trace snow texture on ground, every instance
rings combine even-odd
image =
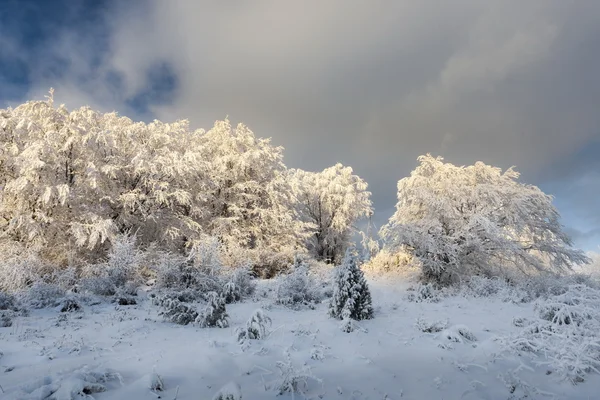
[[[158,310],[142,292],[137,305],[123,306],[107,303],[84,305],[80,311],[61,313],[59,308],[31,311],[30,315],[15,317],[12,326],[0,328],[0,399],[76,399],[79,392],[97,399],[214,399],[220,394],[236,399],[240,389],[244,400],[277,398],[366,400],[431,399],[600,399],[600,377],[592,372],[583,383],[574,385],[525,357],[504,350],[501,338],[519,332],[512,318],[534,318],[533,305],[504,302],[498,299],[468,299],[464,297],[447,297],[436,303],[407,301],[406,285],[379,280],[370,282],[376,318],[356,323],[359,328],[349,334],[341,331],[340,322],[327,316],[327,303],[297,311],[275,304],[271,282],[261,282],[254,299],[226,306],[231,321],[229,328],[199,328],[193,325],[181,326],[165,322],[158,316]],[[267,338],[239,344],[235,332],[260,307],[272,320]],[[286,387],[294,387],[297,392],[278,394]]]

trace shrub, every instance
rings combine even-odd
[[[6,293],[0,291],[0,310],[11,310],[15,308],[15,299],[13,295]]]
[[[136,299],[134,297],[128,296],[117,296],[115,300],[118,305],[123,306],[136,305],[137,303]]]
[[[257,309],[251,316],[247,322],[244,328],[237,327],[236,331],[238,338],[238,342],[242,343],[247,340],[259,340],[265,338],[267,335],[267,325],[270,326],[272,322],[271,320],[262,309]]]
[[[86,366],[79,369],[66,371],[36,379],[34,379],[17,389],[19,392],[13,392],[11,397],[17,399],[87,399],[92,398],[92,394],[104,392],[108,390],[106,383],[114,380],[118,380],[123,383],[122,377],[116,372],[109,370],[91,370]]]
[[[155,304],[159,304],[162,309],[158,314],[161,316],[167,321],[181,325],[186,325],[195,321],[198,316],[198,312],[195,309],[188,305],[183,303],[176,299],[167,297],[156,301]]]
[[[539,298],[534,307],[539,318],[535,320],[518,319],[518,325],[523,327],[517,334],[504,339],[506,348],[519,354],[529,353],[534,357],[543,357],[547,360],[541,363],[558,372],[560,376],[574,383],[583,382],[587,374],[594,372],[600,373],[600,290],[584,285],[570,285],[564,293],[548,296],[548,298]]]
[[[433,284],[429,283],[420,284],[411,290],[407,296],[407,300],[411,302],[425,302],[436,303],[440,301],[441,291],[434,286]]]
[[[141,278],[139,274],[142,255],[135,245],[136,240],[135,236],[124,234],[115,237],[112,241],[112,245],[108,253],[108,258],[106,262],[97,264],[88,265],[83,269],[84,278],[82,281],[82,288],[87,291],[97,295],[106,296],[111,296],[121,292],[129,294],[135,294],[137,288],[141,282]]]
[[[297,368],[293,365],[290,354],[286,350],[286,361],[279,361],[275,364],[279,371],[280,377],[280,381],[275,385],[279,396],[287,393],[291,393],[293,399],[295,394],[300,394],[305,396],[308,389],[308,385],[309,381],[321,382],[321,380],[315,377],[312,373],[309,367],[305,365],[301,368]]]
[[[202,327],[214,327],[225,328],[229,326],[228,317],[226,310],[225,302],[224,298],[215,292],[208,293],[208,304],[198,315],[195,320],[195,323]]]
[[[296,261],[292,272],[279,278],[276,295],[276,303],[294,308],[303,305],[309,305],[321,301],[321,296],[312,277],[309,274],[308,266],[301,262]]]
[[[373,257],[360,267],[368,276],[380,276],[391,275],[403,277],[407,279],[416,278],[420,273],[420,266],[417,260],[408,253],[402,250],[393,252],[384,249],[380,251]]]
[[[13,312],[9,311],[0,311],[0,328],[4,327],[8,327],[12,326],[13,322],[12,320],[13,318]]]
[[[207,293],[213,291],[221,292],[223,284],[222,281],[218,275],[209,274],[210,270],[216,270],[215,266],[211,264],[207,266],[196,260],[194,254],[186,257],[166,252],[159,252],[156,257],[152,262],[151,269],[156,277],[155,286],[160,289],[174,289],[181,291],[196,292],[195,297],[203,297]]]
[[[0,291],[10,293],[15,293],[27,289],[41,278],[50,268],[39,256],[36,252],[25,248],[15,243],[2,243],[0,246],[0,254],[2,254],[2,259],[0,259]]]
[[[241,267],[236,269],[227,277],[224,278],[228,280],[223,287],[222,293],[227,304],[239,301],[254,294],[256,288],[256,284],[250,272],[250,267]]]
[[[151,391],[156,392],[164,391],[164,383],[162,377],[155,371],[153,371],[148,377],[148,386]],[[160,396],[157,397],[160,398]]]
[[[22,294],[22,299],[24,303],[33,308],[41,308],[54,307],[58,306],[65,295],[65,292],[57,286],[53,284],[42,282],[37,282]]]
[[[467,326],[463,325],[454,325],[442,331],[441,336],[453,342],[463,343],[465,340],[470,342],[478,340],[475,336]]]
[[[415,325],[421,332],[428,333],[436,333],[442,331],[448,327],[448,320],[427,321],[421,317],[416,319]]]
[[[65,312],[70,312],[77,311],[81,309],[81,307],[75,300],[71,299],[67,299],[63,304],[60,311],[64,313]]]

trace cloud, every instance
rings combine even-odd
[[[580,157],[588,145],[600,139],[600,81],[596,79],[600,58],[595,49],[600,41],[600,2],[566,3],[562,0],[425,2],[416,0],[374,1],[283,2],[275,0],[215,2],[149,0],[142,3],[107,2],[94,28],[63,30],[45,52],[35,52],[43,60],[67,60],[60,74],[47,74],[43,63],[33,69],[30,96],[38,97],[52,85],[57,87],[57,97],[69,99],[70,104],[89,104],[104,110],[113,108],[134,118],[191,119],[192,126],[209,128],[214,120],[229,115],[232,120],[245,122],[260,136],[272,136],[274,143],[285,147],[288,165],[317,171],[336,162],[346,163],[369,182],[378,210],[388,210],[395,202],[396,181],[415,168],[417,156],[431,151],[456,164],[469,164],[479,160],[506,168],[515,164],[525,180],[553,193],[575,231],[589,232],[600,226],[600,221],[587,218],[596,208],[589,196],[600,192],[600,178],[590,173],[593,156]]]

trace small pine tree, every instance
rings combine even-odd
[[[343,262],[336,270],[334,281],[334,290],[329,309],[330,316],[339,319],[351,319],[358,320],[371,319],[373,315],[372,301],[371,296],[366,280],[362,271],[358,265],[356,256],[352,250],[347,249]]]
[[[214,327],[225,328],[229,326],[228,315],[226,311],[225,300],[223,297],[214,292],[210,292],[208,295],[208,305],[200,312],[195,321],[200,327]]]

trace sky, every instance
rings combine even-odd
[[[427,153],[442,156],[450,163],[465,165],[480,161],[504,168],[515,166],[523,182],[534,184],[552,196],[576,245],[586,250],[598,250],[600,245],[600,45],[600,2],[583,0],[463,0],[369,0],[289,1],[103,0],[0,0],[0,109],[32,99],[43,99],[50,87],[55,88],[55,99],[71,108],[88,105],[101,111],[115,111],[139,121],[189,119],[192,127],[210,129],[215,120],[229,117],[232,122],[245,122],[259,137],[271,137],[274,144],[284,146],[287,166],[319,171],[340,161],[368,182],[376,209],[374,223],[380,227],[394,211],[397,182],[417,166],[417,156]]]

